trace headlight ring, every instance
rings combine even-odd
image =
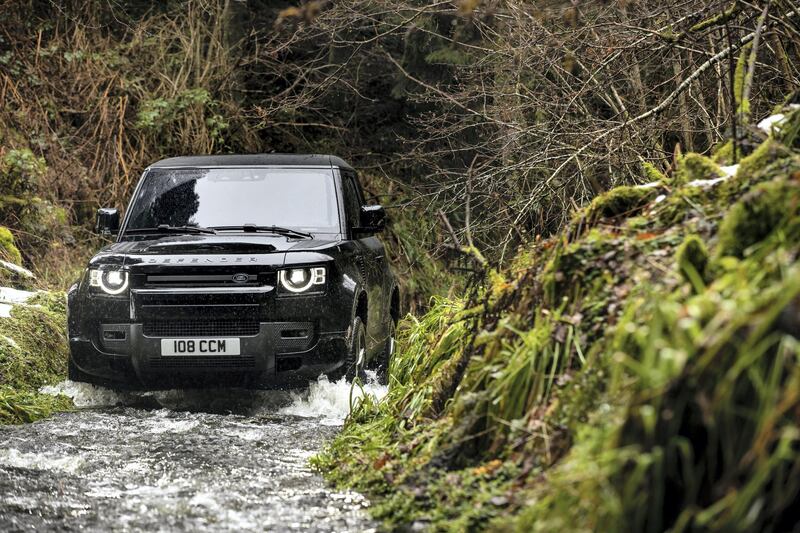
[[[108,269],[91,269],[89,272],[89,286],[98,288],[104,293],[110,295],[119,295],[128,289],[129,276],[127,271]]]
[[[326,282],[326,267],[302,267],[279,270],[279,281],[282,288],[292,293],[298,294],[308,292],[314,287],[324,286]]]

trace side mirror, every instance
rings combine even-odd
[[[120,215],[118,210],[113,208],[101,208],[97,210],[96,225],[96,230],[99,234],[108,236],[109,235],[115,235],[118,233],[120,224]]]
[[[386,216],[384,208],[379,205],[374,205],[370,206],[362,206],[360,210],[360,226],[353,229],[360,233],[376,233],[384,230],[386,222]]]

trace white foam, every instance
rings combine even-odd
[[[196,420],[172,420],[163,418],[157,419],[156,426],[151,427],[147,432],[153,434],[174,433],[184,433],[190,431],[198,426],[199,422]]]
[[[82,408],[89,407],[101,407],[114,406],[130,402],[130,395],[90,384],[66,380],[55,385],[42,387],[39,392],[43,394],[47,394],[55,396],[60,395],[64,395],[71,398],[76,407]]]
[[[67,456],[53,457],[40,453],[36,453],[20,452],[18,449],[12,448],[0,449],[0,465],[22,468],[41,470],[53,470],[71,473],[75,473],[85,462],[82,458],[75,456]]]
[[[385,396],[388,391],[388,387],[378,384],[374,372],[368,371],[366,383],[362,387],[348,383],[344,377],[335,382],[330,382],[327,377],[323,375],[315,382],[310,383],[306,391],[292,393],[292,404],[281,409],[278,413],[309,418],[320,418],[320,423],[327,425],[341,425],[350,412],[351,404],[355,405],[359,398],[365,395],[371,395],[379,400]]]

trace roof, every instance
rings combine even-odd
[[[336,167],[347,169],[353,168],[338,156],[315,154],[248,154],[232,155],[204,155],[167,158],[152,164],[149,168],[200,167],[253,166],[313,166]]]

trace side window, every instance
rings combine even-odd
[[[352,174],[348,173],[343,173],[342,175],[345,198],[345,210],[348,221],[348,227],[359,226],[361,201],[359,193]]]

